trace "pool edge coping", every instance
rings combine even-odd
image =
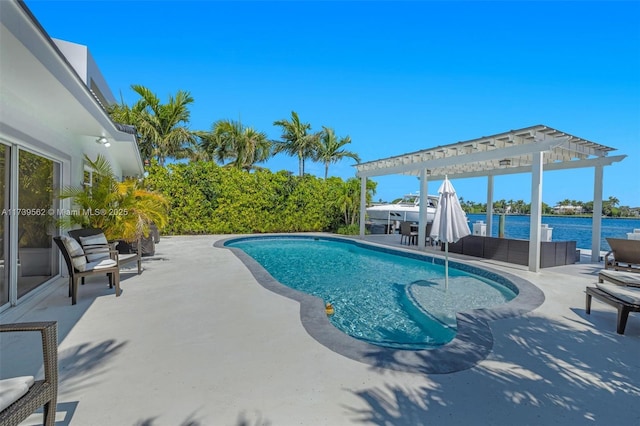
[[[521,316],[539,307],[545,300],[544,293],[529,281],[506,272],[483,265],[470,264],[461,259],[449,260],[450,265],[480,270],[501,276],[518,289],[518,296],[504,305],[488,309],[484,308],[458,313],[456,317],[458,323],[456,336],[447,344],[438,348],[419,350],[411,350],[387,348],[371,344],[350,336],[333,326],[327,317],[323,300],[319,298],[283,285],[250,256],[240,249],[224,245],[229,241],[265,237],[318,238],[340,241],[361,246],[400,254],[411,257],[434,259],[442,261],[441,257],[421,252],[410,252],[402,249],[351,238],[327,234],[250,234],[230,237],[215,241],[214,247],[230,250],[247,268],[261,286],[275,293],[300,302],[300,320],[307,333],[322,345],[341,355],[366,364],[374,368],[428,374],[446,374],[469,369],[488,357],[493,348],[493,334],[488,323],[492,321]]]

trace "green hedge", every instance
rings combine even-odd
[[[237,169],[221,167],[212,162],[193,162],[184,164],[172,164],[165,167],[153,166],[148,169],[149,174],[145,181],[146,188],[163,193],[170,203],[168,226],[162,232],[169,234],[204,234],[333,231],[344,225],[344,215],[337,201],[346,185],[354,186],[355,177],[346,182],[339,178],[320,179],[313,176],[295,177],[284,171],[275,173],[265,170],[249,173]],[[359,194],[354,194],[355,199],[359,204]]]

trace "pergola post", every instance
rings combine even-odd
[[[427,218],[428,194],[427,169],[424,168],[420,170],[420,197],[419,212],[418,247],[419,250],[423,250],[425,247]]]
[[[591,263],[598,263],[600,260],[601,236],[602,203],[603,199],[603,171],[604,167],[601,165],[596,165],[594,173],[594,194],[592,220],[592,238],[591,247],[592,251],[591,258]]]
[[[359,235],[362,240],[365,236],[365,227],[366,205],[366,192],[367,176],[362,176],[361,179],[361,183],[360,206]]]
[[[487,183],[486,218],[487,236],[492,236],[492,231],[493,209],[493,200],[494,180],[494,176],[489,174]]]
[[[539,272],[540,264],[540,241],[542,190],[543,152],[533,152],[532,157],[531,200],[530,227],[529,254],[529,271],[534,272]]]
[[[488,177],[487,196],[487,225],[490,237],[493,223],[494,177],[522,173],[532,173],[530,229],[529,234],[529,269],[537,273],[540,269],[541,247],[542,172],[595,167],[594,204],[592,235],[592,260],[598,262],[600,253],[603,168],[625,159],[626,155],[608,156],[613,149],[544,125],[538,125],[529,127],[447,145],[440,145],[426,149],[355,165],[358,177],[370,177],[400,174],[423,177],[423,197],[426,192],[426,174],[431,179],[439,180],[448,175],[450,179]],[[424,234],[418,233],[422,242]],[[360,232],[364,236],[364,226]]]

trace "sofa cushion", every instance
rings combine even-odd
[[[27,393],[29,389],[34,383],[34,376],[22,376],[0,380],[0,411],[2,411]]]
[[[70,237],[66,236],[61,236],[62,240],[71,258],[74,267],[79,270],[84,270],[87,260],[84,255],[84,251],[81,245],[74,239]]]
[[[596,286],[603,291],[621,300],[631,304],[640,305],[640,288],[634,287],[629,287],[606,283],[597,283]]]
[[[79,237],[81,245],[85,249],[86,253],[87,260],[90,262],[96,261],[100,259],[108,258],[110,255],[108,242],[104,234],[100,233],[95,235],[87,236],[81,236]],[[95,253],[90,253],[91,249],[93,249]]]

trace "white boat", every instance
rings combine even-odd
[[[407,194],[399,202],[395,203],[382,204],[373,206],[366,208],[368,220],[374,223],[388,224],[392,222],[400,221],[419,222],[419,217],[420,195],[416,194]],[[437,196],[427,195],[428,202],[427,207],[427,223],[433,221],[438,200]]]

